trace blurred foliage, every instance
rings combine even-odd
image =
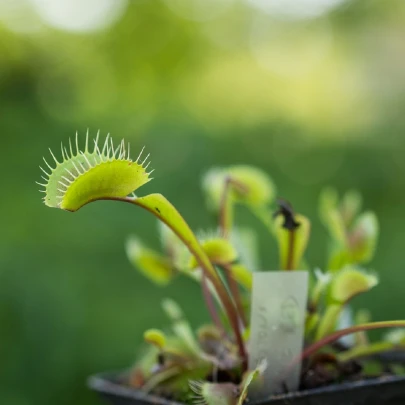
[[[128,234],[137,233],[151,246],[158,246],[155,220],[123,205],[120,210],[104,202],[87,207],[73,216],[59,210],[45,210],[34,182],[39,176],[38,159],[47,147],[55,149],[77,130],[110,132],[115,137],[125,137],[135,148],[145,145],[151,154],[155,180],[144,188],[145,192],[160,191],[174,203],[193,228],[214,226],[214,221],[205,212],[199,185],[201,176],[209,167],[251,163],[269,172],[279,186],[278,192],[309,218],[317,218],[319,191],[329,183],[341,191],[357,187],[381,221],[381,239],[371,266],[380,272],[381,287],[354,301],[354,306],[368,306],[375,320],[402,318],[403,274],[401,254],[404,243],[402,203],[404,198],[405,142],[405,3],[401,0],[348,0],[344,1],[308,0],[302,3],[331,3],[315,16],[282,16],[259,7],[260,1],[223,0],[189,11],[181,0],[157,0],[119,1],[120,10],[103,14],[99,11],[112,2],[58,0],[48,4],[41,0],[0,0],[0,131],[2,139],[0,167],[2,185],[0,251],[0,402],[11,405],[46,404],[97,404],[99,399],[85,388],[85,379],[91,372],[124,367],[132,363],[144,331],[164,320],[158,301],[173,295],[196,325],[209,316],[195,309],[201,294],[192,281],[179,279],[162,292],[132,269],[125,256],[124,242]],[[326,232],[319,221],[313,220],[313,234],[308,253],[309,265],[325,264]],[[277,249],[261,225],[256,225],[261,239],[261,266],[268,269],[277,266]],[[241,207],[237,214],[241,223],[257,224],[254,217]],[[104,24],[85,25],[84,16],[102,16]]]

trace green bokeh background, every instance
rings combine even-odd
[[[96,16],[98,8],[110,1],[54,2],[66,6],[54,9],[50,2],[16,0],[12,2],[0,1],[0,132],[1,136],[0,351],[0,403],[11,405],[96,405],[100,400],[85,388],[86,377],[93,372],[126,367],[133,362],[145,328],[166,325],[159,303],[167,295],[179,301],[194,324],[208,320],[197,286],[180,278],[167,288],[156,288],[128,264],[123,247],[126,237],[133,232],[154,248],[160,246],[155,220],[134,207],[106,202],[89,205],[74,214],[45,208],[35,181],[42,175],[38,167],[49,146],[56,151],[75,131],[107,134],[130,141],[133,155],[145,145],[152,158],[155,179],[138,193],[161,192],[179,209],[194,230],[216,227],[215,218],[207,212],[200,188],[201,175],[212,166],[245,163],[265,169],[278,185],[279,195],[293,202],[295,208],[313,219],[313,233],[307,258],[312,267],[325,265],[327,236],[317,217],[317,194],[326,185],[335,185],[340,191],[356,187],[364,194],[366,208],[375,210],[381,220],[381,237],[377,254],[371,265],[381,276],[382,284],[365,297],[359,297],[353,305],[369,307],[375,320],[405,318],[403,299],[405,277],[403,273],[405,170],[405,3],[401,0],[303,1],[304,11],[317,2],[327,6],[309,15],[258,7],[265,2],[236,0],[200,1],[164,0],[117,1],[119,11],[110,11],[93,27],[75,25],[83,15]],[[260,237],[262,269],[277,269],[277,257],[274,243],[261,225],[245,211],[238,210],[238,223],[253,225]]]

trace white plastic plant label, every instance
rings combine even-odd
[[[279,394],[288,391],[293,391],[298,388],[301,369],[299,361],[286,375],[286,370],[293,360],[299,356],[303,348],[305,318],[306,312],[308,285],[308,271],[275,271],[271,272],[253,272],[252,306],[251,311],[251,327],[249,349],[249,369],[255,369],[259,363],[265,361],[268,365],[262,377],[257,383],[251,393],[253,398],[262,398],[274,394]]]

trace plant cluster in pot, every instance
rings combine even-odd
[[[311,270],[304,256],[310,233],[310,220],[303,215],[296,213],[286,200],[275,200],[276,191],[272,180],[259,169],[243,165],[212,169],[204,176],[203,187],[209,207],[218,217],[218,230],[196,236],[173,205],[161,193],[138,197],[133,193],[150,180],[148,157],[142,158],[142,151],[134,162],[123,140],[116,148],[108,135],[99,148],[99,135],[90,147],[88,133],[82,150],[77,139],[66,148],[62,147],[62,157],[51,165],[45,160],[43,189],[45,205],[73,212],[95,200],[112,200],[132,204],[152,213],[159,221],[163,252],[157,252],[147,247],[135,236],[128,239],[126,249],[130,261],[156,284],[164,285],[178,275],[190,278],[199,284],[212,322],[193,331],[178,303],[167,298],[162,306],[171,323],[171,333],[155,328],[144,332],[146,347],[133,367],[122,372],[90,376],[89,385],[116,404],[183,404],[240,405],[246,402],[253,404],[329,405],[358,404],[405,404],[405,381],[401,353],[405,346],[405,321],[370,322],[367,311],[352,312],[349,306],[351,299],[377,286],[378,276],[364,268],[373,256],[377,240],[378,222],[374,212],[361,212],[361,196],[355,191],[348,192],[340,199],[334,189],[325,189],[320,196],[320,216],[328,231],[331,241],[328,261],[324,272],[318,269]],[[252,366],[249,361],[251,336],[250,313],[253,274],[258,270],[256,263],[256,239],[253,231],[236,227],[234,221],[236,205],[244,205],[268,230],[269,236],[277,240],[281,272],[307,270],[310,275],[308,298],[303,323],[302,350],[299,356],[286,366],[285,373],[294,366],[300,369],[299,386],[292,393],[286,385],[284,391],[260,397],[256,394],[267,382],[264,377],[266,368],[273,366],[264,360]],[[388,329],[382,341],[369,341],[366,331],[381,328]]]

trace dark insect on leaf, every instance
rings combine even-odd
[[[292,231],[296,229],[300,226],[300,223],[296,222],[294,216],[294,212],[291,204],[287,201],[283,199],[278,199],[277,202],[279,209],[274,213],[274,217],[278,217],[276,216],[281,215],[285,218],[284,219],[283,227],[288,230]]]

